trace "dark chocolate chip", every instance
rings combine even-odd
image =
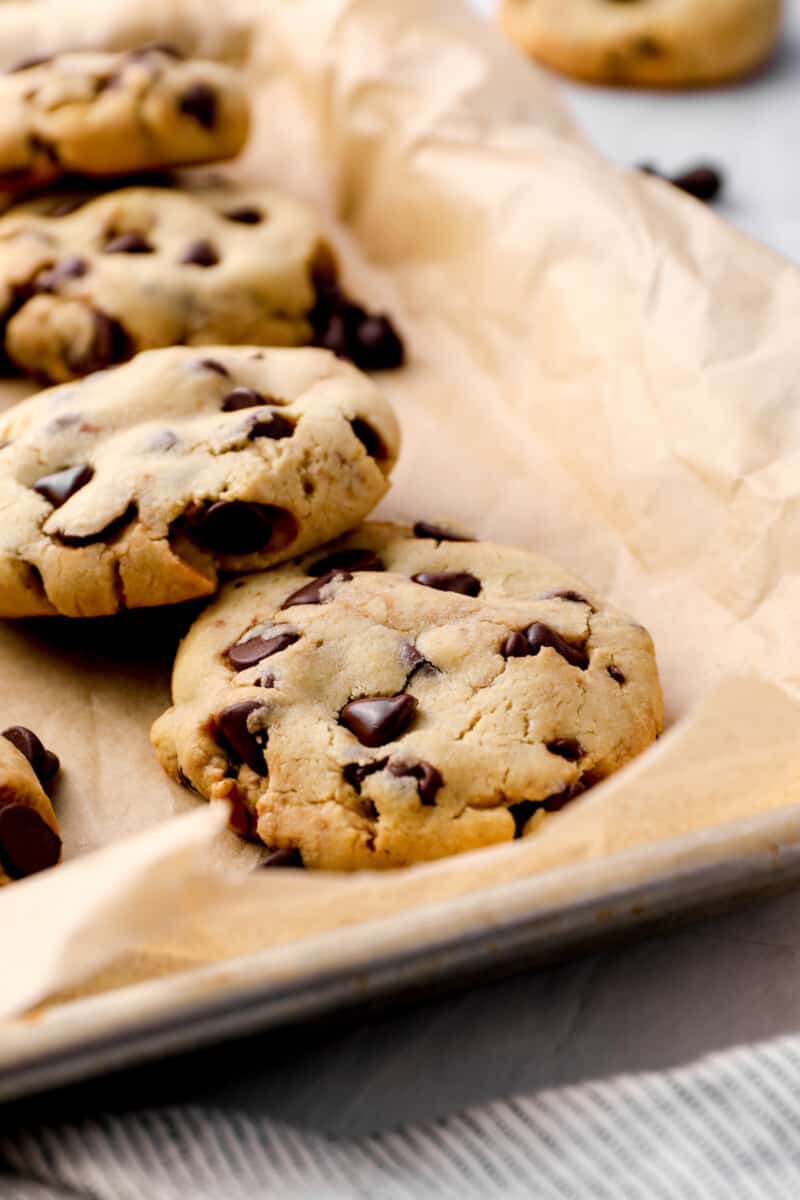
[[[260,869],[284,868],[295,869],[304,869],[304,864],[301,853],[298,848],[271,851],[268,856],[260,865]]]
[[[231,221],[247,225],[257,225],[261,223],[263,219],[263,215],[262,211],[254,207],[241,206],[227,211],[223,214],[225,218]]]
[[[136,504],[131,503],[124,513],[101,528],[91,533],[78,535],[65,532],[61,532],[56,535],[59,541],[63,544],[70,547],[82,547],[104,541],[109,542],[134,520],[137,514]]]
[[[431,539],[440,542],[473,542],[477,540],[469,536],[455,533],[440,526],[421,521],[416,523],[413,528],[414,536],[419,539]]]
[[[471,597],[477,597],[481,591],[481,583],[476,577],[468,573],[451,572],[449,573],[420,573],[411,577],[413,581],[423,586],[442,591],[451,592]]]
[[[504,658],[527,657],[530,653],[530,647],[527,639],[524,634],[517,632],[513,632],[507,637],[502,646],[501,651]]]
[[[352,343],[350,356],[355,364],[363,370],[374,371],[400,368],[405,360],[405,352],[403,343],[389,318],[384,315],[368,316],[358,324]]]
[[[701,165],[695,168],[675,176],[670,180],[674,186],[703,202],[710,202],[717,198],[723,187],[723,178],[720,172],[712,166]]]
[[[248,723],[251,716],[257,712],[263,713],[267,711],[259,701],[242,701],[228,707],[218,715],[218,728],[221,739],[228,750],[260,776],[265,777],[268,773],[264,752],[267,742],[267,731],[263,729],[251,731]]]
[[[363,783],[367,777],[382,770],[386,767],[388,759],[384,759],[375,762],[361,763],[351,763],[346,765],[343,770],[343,778],[360,796]]]
[[[195,537],[206,547],[220,554],[229,555],[246,555],[263,551],[269,545],[273,534],[275,510],[269,506],[241,501],[220,501],[212,504],[198,519],[195,528]]]
[[[354,577],[348,571],[334,570],[319,578],[314,582],[304,586],[290,595],[280,608],[284,610],[297,605],[314,605],[326,603],[328,599],[322,595],[323,590],[330,584],[334,582],[349,582]]]
[[[591,602],[581,595],[573,590],[565,590],[552,592],[547,594],[543,599],[560,599],[569,602],[586,605],[592,609]]]
[[[213,128],[216,121],[218,104],[216,92],[207,84],[199,82],[192,85],[179,99],[179,108],[183,114],[193,117],[200,125],[209,130]]]
[[[372,748],[384,745],[405,733],[414,719],[417,709],[417,700],[408,694],[401,694],[393,697],[374,697],[355,700],[348,703],[341,711],[339,720],[362,744]]]
[[[561,792],[549,797],[543,802],[543,806],[547,812],[554,813],[561,811],[569,802],[585,790],[585,785],[582,777],[581,781],[569,785]]]
[[[129,337],[120,323],[98,310],[93,310],[94,333],[90,344],[81,354],[71,350],[66,357],[67,365],[75,374],[86,375],[123,361],[131,357],[133,347]]]
[[[179,440],[176,434],[169,430],[163,430],[152,439],[148,445],[148,451],[154,453],[167,452],[176,446]]]
[[[354,434],[362,444],[369,455],[379,461],[385,461],[388,457],[388,452],[382,438],[374,428],[361,418],[355,418],[350,423]]]
[[[222,401],[222,411],[228,412],[237,411],[249,408],[266,406],[269,402],[265,396],[253,389],[246,387],[237,387],[227,394]]]
[[[316,577],[328,574],[333,571],[340,570],[356,572],[385,570],[384,564],[373,550],[353,548],[336,551],[318,560],[306,569],[309,575]]]
[[[567,642],[556,632],[546,625],[536,622],[527,629],[526,634],[531,655],[537,655],[542,648],[548,647],[553,649],[571,665],[583,670],[588,669],[589,659],[584,649],[576,647]]]
[[[522,801],[510,806],[507,810],[512,817],[515,827],[514,839],[521,839],[524,834],[524,828],[533,815],[545,806],[540,803],[529,801]]]
[[[626,677],[622,671],[614,665],[610,665],[607,669],[609,676],[617,683],[621,686],[627,682]]]
[[[230,373],[224,365],[216,360],[210,359],[203,359],[198,362],[197,367],[214,372],[225,378],[230,378]]]
[[[299,640],[300,634],[290,632],[286,632],[267,638],[257,636],[237,643],[230,648],[227,653],[228,660],[237,671],[243,671],[267,658],[284,650]]]
[[[40,740],[29,728],[17,726],[4,730],[2,736],[16,747],[28,761],[42,786],[46,786],[58,772],[60,765],[58,757],[46,749]]]
[[[188,246],[180,260],[183,265],[193,265],[204,268],[213,267],[219,263],[219,255],[211,242],[205,239],[199,239]]]
[[[0,809],[0,864],[12,879],[24,878],[57,864],[61,850],[61,840],[35,809],[20,804],[10,804]]]
[[[31,56],[20,61],[7,70],[7,74],[19,73],[39,66],[47,64],[53,61],[53,56],[49,55]]]
[[[275,687],[276,680],[273,674],[269,673],[263,675],[253,682],[254,686],[258,686],[266,689],[270,689]]]
[[[255,420],[248,431],[248,439],[252,441],[262,438],[266,438],[274,440],[281,440],[291,436],[294,432],[295,427],[293,422],[287,418],[277,413],[271,413]]]
[[[51,268],[38,274],[34,280],[33,287],[36,292],[52,293],[57,291],[62,284],[68,280],[85,276],[89,270],[89,265],[86,260],[76,256],[68,256]]]
[[[419,797],[422,805],[428,807],[435,806],[437,793],[444,785],[443,777],[436,767],[424,761],[396,760],[389,764],[389,773],[397,777],[410,777],[416,780]]]
[[[94,472],[91,466],[87,464],[82,464],[74,467],[70,467],[41,478],[33,484],[33,489],[47,500],[56,508],[60,507],[73,495],[91,480]]]
[[[154,246],[143,236],[134,232],[130,232],[115,237],[105,244],[103,253],[112,254],[120,253],[129,254],[150,254],[154,252]]]
[[[404,687],[407,688],[417,674],[430,676],[440,674],[439,669],[419,652],[416,647],[410,643],[405,643],[401,649],[401,658],[408,671]]]
[[[584,756],[585,752],[580,742],[575,739],[567,738],[560,738],[548,743],[547,748],[550,753],[571,762],[577,762]]]

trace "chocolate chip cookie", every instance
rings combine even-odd
[[[398,448],[398,427],[388,403],[368,378],[327,351],[311,349],[175,348],[141,354],[130,364],[40,393],[0,417],[0,617],[21,617],[59,613],[71,617],[105,616],[121,609],[170,604],[214,593],[219,572],[255,571],[313,547],[357,524],[385,493]]]
[[[334,256],[321,233],[317,219],[306,206],[281,193],[263,189],[197,188],[189,194],[161,186],[116,189],[101,196],[78,192],[36,198],[19,205],[0,220],[0,325],[6,357],[17,367],[46,382],[62,382],[126,360],[139,351],[180,344],[320,345],[368,370],[400,366],[405,349],[389,319],[350,302],[338,286]]]
[[[544,819],[649,746],[662,728],[662,701],[653,645],[647,632],[559,567],[523,550],[466,540],[462,533],[422,522],[414,530],[370,522],[339,542],[278,569],[230,583],[192,629],[179,650],[173,677],[174,706],[155,723],[152,740],[167,772],[205,797],[230,801],[233,828],[279,852],[299,851],[306,866],[341,869],[401,866],[534,834]]]
[[[249,130],[249,104],[239,75],[230,67],[211,62],[185,61],[172,47],[152,46],[120,54],[85,52],[60,55],[52,59],[23,61],[0,79],[0,191],[18,193],[46,185],[69,173],[102,178],[182,164],[204,163],[231,158],[242,150]]]
[[[506,30],[522,47],[545,64],[568,75],[599,83],[664,86],[689,86],[718,83],[745,75],[762,63],[775,47],[781,26],[782,0],[568,0],[504,0],[501,19]]]
[[[59,863],[61,855],[61,841],[56,817],[45,789],[59,770],[59,759],[44,747],[36,735],[26,727],[16,726],[5,730],[0,737],[0,886],[31,875]]]

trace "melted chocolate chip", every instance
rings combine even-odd
[[[198,362],[198,367],[202,369],[208,370],[216,373],[224,378],[230,378],[230,373],[224,365],[216,360],[210,359],[203,359]]]
[[[550,753],[571,762],[577,762],[584,756],[585,752],[580,742],[575,739],[567,738],[561,738],[548,743],[547,748]]]
[[[59,757],[46,749],[38,737],[28,727],[16,726],[3,731],[2,736],[14,745],[28,761],[43,787],[47,785],[57,773],[60,767]]]
[[[388,452],[382,438],[374,428],[361,418],[355,418],[350,422],[353,432],[370,456],[378,461],[385,461],[388,457]]]
[[[393,697],[373,697],[350,701],[341,711],[339,721],[365,745],[371,748],[379,747],[401,736],[409,727],[414,719],[417,709],[417,700],[408,694],[401,694]]]
[[[346,765],[343,770],[343,778],[360,796],[363,783],[367,777],[383,770],[386,766],[389,759],[383,759],[375,762],[361,763],[351,763]]]
[[[218,716],[218,732],[225,747],[237,760],[243,762],[260,776],[265,777],[268,773],[264,752],[268,737],[266,729],[251,730],[248,722],[255,712],[263,713],[267,711],[258,701],[242,701],[223,710]]]
[[[477,540],[469,536],[456,533],[434,524],[420,521],[416,523],[413,528],[414,536],[419,539],[431,539],[440,542],[473,542]]]
[[[250,428],[247,436],[251,441],[263,438],[275,440],[281,440],[291,436],[294,432],[295,427],[293,422],[287,418],[277,413],[272,413],[254,421]]]
[[[442,591],[452,592],[475,598],[481,593],[481,583],[476,577],[468,573],[451,572],[453,573],[420,573],[411,577],[413,581],[423,586]]]
[[[228,650],[227,655],[230,664],[238,671],[242,671],[256,664],[273,655],[281,652],[298,641],[301,635],[291,632],[284,632],[267,638],[256,636],[235,644]]]
[[[522,801],[510,806],[507,810],[512,817],[515,827],[515,831],[514,835],[515,839],[521,839],[524,835],[524,829],[528,822],[535,813],[541,810],[544,806],[540,803],[529,801]]]
[[[543,806],[548,813],[555,813],[561,811],[571,800],[582,793],[585,789],[584,776],[582,780],[576,783],[569,785],[561,792],[549,797],[543,802]]]
[[[238,208],[232,209],[227,211],[223,214],[225,218],[231,221],[247,225],[257,225],[261,223],[263,219],[263,213],[258,208],[243,206]]]
[[[50,269],[39,273],[34,280],[33,287],[35,292],[44,293],[52,293],[57,292],[61,285],[68,280],[85,276],[89,270],[89,265],[87,261],[77,256],[68,256],[62,260]]]
[[[86,463],[81,465],[65,469],[41,478],[33,485],[33,489],[51,503],[55,509],[59,507],[91,480],[94,472],[91,466]]]
[[[268,856],[260,865],[260,869],[286,868],[293,869],[303,869],[305,864],[298,848],[271,851]]]
[[[123,361],[132,356],[132,344],[122,325],[99,310],[93,310],[94,333],[90,345],[82,352],[70,351],[66,357],[67,365],[75,374],[86,375]]]
[[[104,247],[104,253],[111,254],[121,253],[128,254],[150,254],[154,252],[154,247],[145,237],[137,233],[131,232],[114,237]]]
[[[411,682],[417,674],[430,675],[440,674],[439,669],[422,655],[415,646],[410,643],[405,643],[401,649],[401,658],[408,671],[404,687],[407,689]]]
[[[435,806],[437,793],[444,785],[443,777],[436,767],[424,761],[397,760],[390,763],[388,769],[391,774],[399,778],[408,777],[415,779],[420,800],[422,805],[428,807]]]
[[[566,590],[549,593],[543,598],[548,599],[560,599],[569,602],[585,605],[593,609],[590,601],[580,594],[572,590]]]
[[[557,633],[546,625],[536,622],[530,626],[526,632],[530,654],[536,656],[544,646],[552,648],[570,664],[582,670],[586,670],[589,664],[589,658],[583,649],[574,646],[567,642]]]
[[[353,548],[334,552],[317,561],[307,568],[307,573],[312,576],[317,577],[339,570],[355,572],[374,571],[385,571],[384,565],[376,553],[368,549],[359,549]]]
[[[319,578],[314,582],[304,586],[293,593],[288,597],[281,607],[282,610],[298,605],[314,605],[326,603],[328,598],[322,595],[323,590],[331,583],[348,582],[354,577],[348,571],[334,570]]]
[[[610,665],[607,669],[609,676],[617,683],[621,686],[625,684],[627,681],[626,677],[622,671],[614,665]]]
[[[183,114],[193,117],[200,125],[209,130],[213,129],[216,121],[218,104],[216,92],[207,84],[200,82],[193,84],[179,99],[179,109]]]
[[[188,246],[180,260],[182,265],[193,265],[204,268],[213,267],[219,263],[219,256],[213,244],[204,238],[192,243]]]
[[[237,556],[250,554],[265,550],[272,540],[276,511],[270,506],[240,501],[220,501],[213,504],[198,518],[194,529],[195,537],[206,547],[220,554]]]
[[[237,387],[227,394],[222,401],[222,411],[227,412],[237,411],[249,408],[266,406],[269,402],[265,396],[253,389],[246,387]]]
[[[0,808],[0,864],[8,875],[13,879],[25,878],[57,864],[61,850],[61,840],[35,809],[19,804],[11,804]]]
[[[506,638],[501,649],[501,652],[504,658],[527,657],[530,652],[528,641],[524,634],[517,632],[513,632]]]

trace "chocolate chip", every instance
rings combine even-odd
[[[343,776],[346,782],[360,795],[364,780],[371,775],[383,770],[387,766],[388,759],[383,759],[375,762],[361,763],[351,763],[346,765],[343,770]]]
[[[529,801],[522,801],[508,807],[508,811],[514,822],[515,828],[514,839],[521,839],[524,835],[524,829],[530,819],[545,806],[541,803]]]
[[[263,675],[254,681],[254,685],[267,689],[274,688],[276,683],[275,676],[270,673]]]
[[[74,494],[91,480],[94,472],[91,466],[87,464],[80,465],[62,470],[41,478],[32,485],[34,490],[52,504],[54,508],[60,507]]]
[[[294,433],[295,426],[291,420],[277,413],[271,413],[253,422],[248,433],[248,439],[252,441],[261,438],[266,438],[274,440],[281,440],[290,436]]]
[[[255,407],[263,407],[269,403],[266,397],[257,391],[247,387],[237,387],[227,394],[222,401],[222,411],[229,412]]]
[[[193,265],[204,268],[213,267],[219,263],[219,256],[211,242],[205,239],[200,239],[190,244],[179,261],[185,265]]]
[[[210,359],[203,359],[198,362],[197,367],[214,372],[225,378],[230,378],[230,373],[224,365],[216,360]]]
[[[363,445],[369,455],[378,461],[385,461],[388,457],[388,452],[382,438],[374,428],[361,418],[355,418],[350,423],[354,434]]]
[[[304,586],[291,594],[281,606],[281,610],[300,605],[314,605],[326,603],[328,598],[322,595],[323,590],[331,583],[348,582],[354,577],[348,571],[334,570],[319,578],[314,582]]]
[[[627,681],[626,677],[622,671],[614,665],[610,665],[607,669],[609,676],[617,683],[621,686],[625,684]]]
[[[268,773],[264,752],[268,737],[266,729],[260,729],[253,732],[249,726],[249,721],[254,712],[266,713],[264,706],[259,701],[242,701],[228,707],[218,715],[218,728],[221,739],[228,750],[260,776],[265,777]]]
[[[419,797],[422,805],[428,807],[435,806],[437,792],[445,785],[442,775],[434,766],[424,761],[396,760],[389,764],[389,773],[397,777],[410,777],[416,780]]]
[[[86,375],[123,361],[132,356],[132,344],[122,325],[99,310],[93,310],[94,333],[90,345],[82,352],[70,351],[66,356],[67,365],[75,374]]]
[[[543,806],[547,812],[554,813],[561,811],[566,805],[569,802],[585,790],[583,779],[579,782],[569,785],[561,792],[549,797],[543,802]]]
[[[576,647],[567,642],[557,633],[545,624],[535,622],[526,631],[530,654],[536,656],[543,647],[552,648],[570,664],[582,670],[587,670],[590,661],[584,650]]]
[[[475,598],[481,593],[481,583],[476,577],[468,573],[450,572],[452,573],[420,573],[411,577],[413,581],[423,586],[442,591],[452,592]]]
[[[77,256],[68,256],[62,260],[50,269],[39,273],[34,279],[33,287],[36,292],[43,293],[52,293],[57,291],[62,284],[68,280],[83,277],[89,272],[89,265],[87,261]]]
[[[119,253],[130,254],[150,254],[154,252],[154,248],[145,237],[137,233],[132,232],[119,235],[110,240],[104,247],[104,253],[111,254]]]
[[[565,601],[584,605],[593,608],[590,602],[583,596],[573,590],[553,591],[542,598],[547,599],[560,599]]]
[[[460,542],[469,543],[477,540],[469,536],[456,533],[448,530],[440,526],[421,521],[414,524],[413,531],[415,537],[419,539],[431,539],[440,542]]]
[[[75,547],[82,547],[104,541],[109,542],[136,518],[137,514],[136,504],[131,503],[122,515],[115,518],[106,525],[95,531],[87,534],[71,534],[67,532],[61,532],[56,535],[59,541],[66,546]]]
[[[194,793],[196,790],[189,779],[180,767],[178,769],[178,781],[183,788]]]
[[[306,569],[309,575],[317,577],[339,570],[356,572],[371,571],[385,571],[384,565],[376,553],[368,549],[359,549],[353,548],[334,552],[318,560]]]
[[[237,556],[250,554],[265,550],[272,540],[276,510],[270,506],[240,501],[220,501],[212,504],[198,519],[195,526],[195,536],[206,547],[220,554]]]
[[[584,756],[585,752],[580,742],[575,739],[567,738],[561,738],[548,743],[547,748],[550,753],[571,762],[576,762]]]
[[[301,853],[298,848],[271,851],[268,856],[260,865],[260,869],[284,868],[297,869],[304,869],[304,864]]]
[[[216,92],[207,84],[199,82],[192,85],[179,99],[179,108],[182,113],[192,117],[205,128],[211,130],[215,125],[218,105]]]
[[[363,370],[373,371],[400,368],[405,360],[405,352],[403,343],[389,318],[384,315],[368,316],[358,324],[351,350],[351,356],[354,363]]]
[[[17,726],[3,730],[2,736],[16,747],[28,761],[43,787],[47,785],[57,773],[60,767],[59,757],[46,749],[40,740],[29,728]]]
[[[237,671],[242,671],[284,650],[299,640],[300,634],[289,632],[285,632],[268,638],[257,636],[241,641],[230,647],[227,653],[228,660]]]
[[[383,745],[401,736],[411,725],[417,710],[417,700],[408,694],[401,694],[393,697],[373,697],[350,701],[341,711],[339,721],[364,745],[373,748]]]
[[[502,646],[501,651],[504,658],[527,657],[530,653],[530,649],[527,638],[521,632],[514,632],[507,637]]]
[[[39,66],[47,64],[53,61],[53,56],[49,55],[32,56],[18,62],[7,70],[7,74],[19,73]]]
[[[61,840],[35,809],[19,804],[10,804],[0,809],[0,864],[8,875],[14,879],[24,878],[57,864],[61,850]]]
[[[723,187],[723,177],[718,170],[710,166],[701,165],[695,168],[680,174],[671,178],[670,182],[676,187],[703,202],[710,202],[717,198]]]
[[[258,208],[243,206],[238,208],[232,209],[227,211],[223,214],[225,218],[231,221],[247,225],[257,225],[261,223],[263,219],[263,214]]]
[[[401,658],[408,671],[404,687],[407,688],[417,674],[430,675],[440,674],[439,669],[419,652],[415,646],[406,642],[401,649]]]
[[[176,446],[179,440],[176,434],[169,430],[162,430],[152,439],[148,445],[148,451],[154,453],[167,452]]]

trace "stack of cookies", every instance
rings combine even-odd
[[[232,157],[246,144],[248,100],[236,75],[219,64],[185,61],[167,46],[114,55],[78,54],[22,66],[3,79],[0,185],[14,202],[0,219],[3,336],[7,366],[56,385],[11,408],[0,420],[0,617],[94,618],[215,596],[184,639],[175,664],[172,708],[157,721],[151,739],[167,773],[202,797],[228,801],[234,830],[264,844],[268,863],[344,870],[400,866],[533,835],[549,817],[646,748],[661,729],[661,696],[652,642],[646,631],[568,573],[528,552],[478,542],[448,522],[404,527],[362,522],[386,492],[399,449],[399,428],[391,407],[367,371],[401,367],[405,351],[391,321],[350,301],[339,284],[336,260],[312,211],[285,194],[222,183],[204,187],[189,176],[140,176]],[[59,764],[30,731],[16,727],[0,748],[0,884],[57,863],[61,847],[54,812],[44,790]]]

